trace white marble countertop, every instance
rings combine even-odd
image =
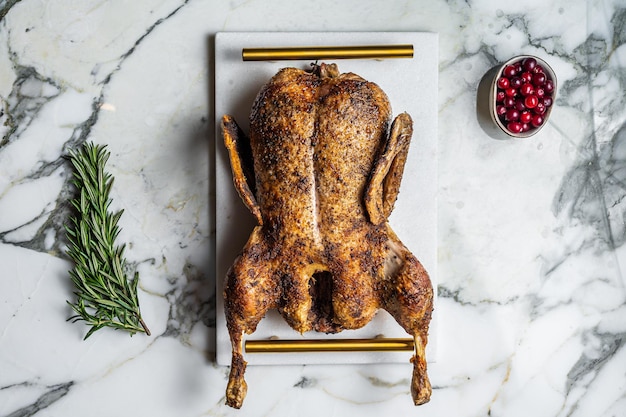
[[[0,0],[0,341],[0,416],[282,416],[357,415],[613,417],[626,415],[626,6],[625,0],[536,2],[390,1],[242,1],[157,0],[136,2]],[[253,366],[246,371],[250,391],[241,411],[223,404],[228,368],[215,364],[215,295],[213,149],[216,144],[213,103],[213,40],[219,31],[425,31],[439,34],[438,126],[438,360],[428,368],[434,391],[430,403],[414,408],[408,390],[410,364]],[[139,296],[144,317],[153,332],[151,337],[104,329],[83,342],[87,326],[65,322],[71,312],[65,301],[73,298],[63,225],[67,220],[70,173],[66,153],[87,140],[107,145],[112,154],[108,166],[115,179],[113,207],[124,209],[119,240],[128,243],[126,257],[140,275]],[[559,77],[558,99],[548,125],[532,139],[497,141],[485,133],[476,119],[476,91],[482,76],[496,64],[521,53],[535,54],[547,60]]]

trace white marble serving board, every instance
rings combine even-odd
[[[217,34],[215,42],[216,187],[216,242],[217,308],[217,363],[225,365],[230,364],[231,346],[225,322],[222,293],[223,277],[244,244],[255,224],[253,218],[240,200],[233,186],[230,168],[220,129],[220,120],[223,114],[232,114],[244,130],[248,131],[248,116],[253,101],[261,86],[282,67],[291,66],[308,69],[312,61],[242,62],[241,53],[243,47],[408,44],[415,46],[413,59],[359,60],[336,60],[341,72],[353,72],[379,85],[387,94],[391,102],[394,116],[406,110],[414,119],[414,132],[399,196],[389,221],[398,236],[418,258],[429,272],[435,290],[437,281],[437,165],[438,35],[434,33],[384,32],[332,33],[328,32],[294,33],[225,32]],[[277,337],[283,339],[339,338],[371,338],[381,334],[387,337],[409,337],[386,311],[380,310],[372,322],[362,329],[331,335],[313,332],[302,335],[290,328],[274,310],[261,321],[255,333],[246,337],[256,340]],[[354,352],[350,353],[296,353],[292,354],[248,353],[244,356],[250,364],[263,364],[406,363],[411,354],[407,352]],[[436,360],[437,328],[437,302],[430,330],[427,358],[431,362]]]

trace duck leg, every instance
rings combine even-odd
[[[411,392],[415,405],[420,405],[429,401],[431,393],[431,385],[427,375],[427,364],[425,354],[425,350],[428,338],[428,330],[433,308],[433,291],[429,276],[421,264],[396,237],[389,227],[389,239],[388,243],[389,251],[385,266],[385,278],[381,290],[382,307],[391,314],[406,332],[413,336],[415,345],[414,355],[411,359],[413,366],[413,372],[411,386]]]
[[[253,231],[242,253],[236,260],[227,274],[224,292],[226,321],[232,345],[232,360],[230,374],[226,392],[226,401],[229,406],[240,409],[246,394],[247,387],[244,377],[246,362],[243,357],[243,335],[253,333],[261,319],[265,316],[268,310],[278,308],[281,292],[275,272],[275,262],[272,258],[270,248],[263,238],[261,226],[257,226]]]

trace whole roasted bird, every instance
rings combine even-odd
[[[412,119],[405,113],[398,115],[390,126],[391,110],[388,98],[378,86],[352,73],[340,74],[336,65],[321,64],[308,71],[292,68],[281,69],[259,92],[250,114],[250,133],[248,138],[230,115],[223,116],[222,127],[237,191],[258,222],[241,253],[227,273],[224,292],[226,321],[232,344],[232,362],[226,394],[227,405],[240,408],[247,391],[244,375],[246,364],[242,352],[242,335],[251,334],[269,309],[277,309],[292,328],[300,332],[315,331],[331,333],[360,328],[369,322],[380,308],[386,309],[415,340],[411,391],[415,405],[427,402],[432,392],[426,370],[425,349],[432,309],[433,291],[428,274],[416,258],[397,237],[387,222],[398,194],[412,132]]]

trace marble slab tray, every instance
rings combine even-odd
[[[413,59],[359,60],[336,60],[341,72],[354,72],[379,85],[390,98],[394,117],[405,110],[413,117],[415,129],[399,196],[389,222],[399,237],[427,268],[436,289],[437,277],[437,142],[438,36],[433,33],[367,33],[278,33],[217,33],[215,44],[215,90],[216,144],[216,257],[217,295],[222,293],[223,277],[244,244],[255,224],[251,215],[240,200],[233,186],[229,164],[220,129],[220,120],[223,114],[232,114],[244,130],[248,131],[248,115],[253,101],[261,86],[283,66],[310,68],[311,61],[242,62],[241,53],[243,47],[408,44],[415,46]],[[256,340],[277,337],[283,339],[342,338],[370,338],[380,335],[387,337],[408,337],[402,328],[382,309],[370,324],[359,330],[330,335],[312,332],[301,335],[290,328],[276,312],[270,312],[249,338]],[[291,354],[247,353],[246,360],[251,364],[391,363],[406,363],[411,355],[407,352],[355,352],[351,353],[297,353]],[[231,347],[225,323],[222,296],[217,296],[217,360],[219,364],[230,364]],[[435,312],[431,325],[427,355],[429,362],[436,359],[436,303]]]

